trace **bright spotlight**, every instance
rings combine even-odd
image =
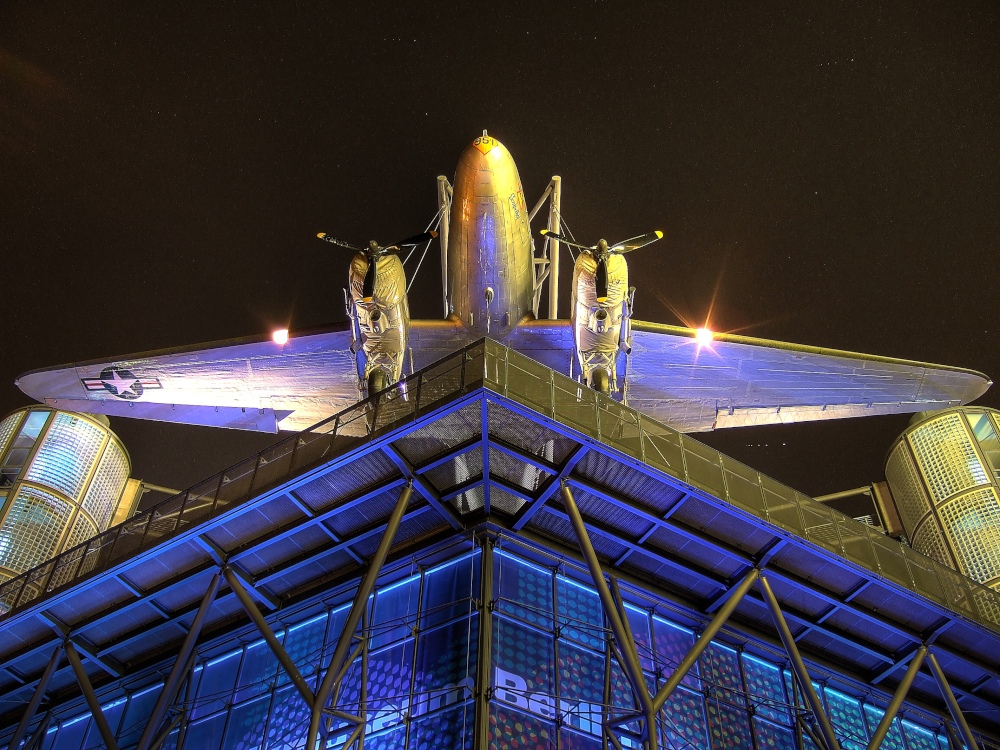
[[[286,329],[281,329],[279,330],[275,330],[272,334],[272,338],[274,342],[280,345],[283,345],[287,343],[289,338],[289,331]]]
[[[697,343],[699,347],[705,347],[711,345],[714,336],[712,331],[704,326],[696,330],[695,337]]]

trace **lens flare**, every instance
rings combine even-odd
[[[699,347],[706,347],[711,346],[714,338],[714,335],[712,331],[706,327],[701,327],[696,330],[695,337],[697,343]]]
[[[282,329],[276,330],[272,333],[272,340],[279,345],[283,345],[287,343],[289,338],[289,333],[288,329]]]

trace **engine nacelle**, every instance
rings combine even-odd
[[[598,302],[596,290],[597,261],[591,254],[584,252],[579,255],[574,266],[573,285],[572,319],[578,362],[583,379],[587,384],[606,392],[618,392],[617,361],[621,350],[622,328],[627,314],[628,284],[628,272],[626,260],[619,254],[611,254],[606,260],[608,276],[607,297]]]
[[[353,323],[356,336],[360,343],[358,354],[358,373],[361,385],[362,396],[368,395],[369,383],[376,383],[379,387],[393,384],[401,378],[410,324],[405,275],[400,259],[392,253],[377,258],[374,285],[370,299],[364,296],[364,281],[369,268],[369,260],[365,254],[359,252],[351,261],[349,279]],[[382,376],[372,376],[378,370]]]

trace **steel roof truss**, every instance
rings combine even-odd
[[[217,572],[212,578],[205,594],[202,599],[195,617],[162,688],[137,745],[137,750],[149,750],[168,707],[172,704],[183,678],[190,670],[196,644],[209,610],[217,595],[221,582],[221,575]]]
[[[33,694],[11,739],[9,746],[12,750],[17,750],[43,698],[51,678],[58,668],[62,655],[62,649],[57,646],[54,650]]]
[[[395,506],[387,522],[379,544],[374,554],[369,567],[361,581],[347,616],[344,626],[325,674],[315,694],[311,709],[310,721],[305,747],[315,748],[320,729],[322,712],[334,689],[342,678],[337,677],[345,672],[344,666],[350,663],[347,659],[349,650],[362,615],[367,610],[367,603],[404,515],[412,493],[412,483],[407,483],[402,489]]]

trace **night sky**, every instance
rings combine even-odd
[[[531,206],[554,173],[563,176],[563,216],[579,240],[614,240],[660,228],[665,240],[628,256],[638,319],[704,325],[754,336],[967,367],[999,379],[997,263],[1000,230],[1000,10],[995,2],[904,2],[896,4],[578,3],[270,3],[255,11],[246,3],[32,2],[0,4],[0,248],[5,268],[0,414],[29,402],[12,381],[27,369],[341,321],[349,256],[315,238],[320,230],[354,241],[391,241],[424,229],[436,211],[435,177],[453,174],[460,152],[485,128],[509,147]],[[705,441],[810,494],[831,492],[882,479],[885,453],[907,416],[717,433]],[[112,424],[131,452],[135,475],[153,483],[185,487],[275,441],[274,437],[115,419]],[[414,317],[440,316],[440,271],[434,246],[410,295]],[[563,315],[568,315],[569,271],[563,274]],[[1000,408],[1000,387],[981,401]]]

